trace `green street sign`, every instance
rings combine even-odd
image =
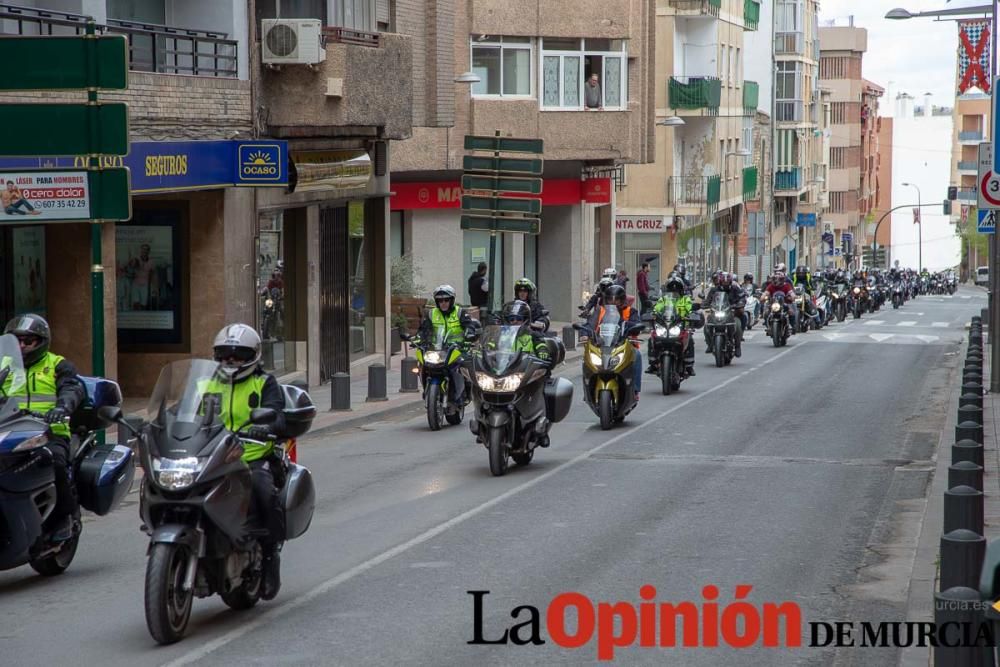
[[[460,225],[462,230],[468,230],[498,232],[523,233],[537,235],[540,231],[540,219],[536,218],[497,217],[472,215],[462,215]]]
[[[127,38],[122,35],[107,35],[91,38],[80,36],[13,36],[0,39],[0,62],[17,65],[5,68],[4,74],[0,79],[0,91],[22,90],[68,90],[94,88],[121,90],[127,88],[128,79],[127,58]],[[96,66],[92,75],[88,67],[90,47],[95,47]]]
[[[521,174],[533,176],[542,176],[543,160],[539,158],[532,159],[526,158],[503,158],[480,156],[463,156],[463,169],[467,171],[504,172],[505,175],[512,174]]]
[[[519,198],[488,197],[469,195],[463,195],[462,200],[462,211],[491,211],[523,214],[537,216],[541,214],[542,208],[542,203],[540,199],[532,198]]]
[[[92,197],[91,204],[91,218],[98,220],[126,221],[132,218],[130,187],[130,170],[126,167],[95,170],[88,171],[91,193],[98,193],[96,198]]]
[[[542,139],[530,139],[490,136],[483,136],[465,135],[464,140],[464,150],[474,150],[500,152],[514,152],[540,154],[544,152]]]
[[[0,127],[5,128],[0,138],[0,156],[54,156],[99,154],[112,155],[127,155],[129,147],[128,107],[126,103],[90,104],[24,104],[0,105]],[[96,145],[92,145],[88,128],[95,127]]]
[[[500,176],[490,176],[471,174],[463,174],[461,182],[461,186],[464,191],[481,190],[487,191],[519,193],[538,195],[542,193],[542,178],[524,178]]]

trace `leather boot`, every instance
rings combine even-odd
[[[280,556],[279,549],[277,544],[264,546],[264,554],[262,566],[262,576],[261,599],[266,600],[271,600],[276,597],[281,587],[280,570]]]

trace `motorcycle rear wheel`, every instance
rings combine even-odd
[[[451,425],[456,425],[461,424],[464,418],[465,406],[459,406],[454,413],[446,413],[445,416],[447,422]]]
[[[529,450],[528,452],[520,453],[515,453],[511,454],[511,458],[513,459],[515,463],[522,466],[530,464],[533,459],[534,450]]]
[[[508,468],[508,454],[504,440],[504,430],[502,427],[490,428],[487,438],[489,453],[490,472],[494,476],[501,476],[505,474]]]
[[[600,423],[602,430],[607,430],[611,429],[615,421],[613,396],[609,390],[602,390],[599,395],[599,411]]]
[[[152,546],[146,567],[144,604],[147,627],[152,637],[160,644],[169,644],[177,642],[183,637],[190,618],[193,599],[193,591],[184,592],[182,588],[189,556],[187,548],[177,544],[158,543]]]
[[[260,598],[262,579],[262,573],[259,568],[250,574],[250,580],[244,579],[243,583],[237,588],[227,593],[222,593],[221,596],[224,603],[230,608],[234,610],[244,610],[252,608],[256,605]]]
[[[69,540],[64,543],[59,551],[55,553],[39,559],[30,561],[29,564],[34,571],[43,576],[55,576],[63,573],[71,564],[75,556],[81,534],[77,533]]]

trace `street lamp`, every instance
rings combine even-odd
[[[472,84],[481,83],[481,77],[472,71],[468,71],[454,78],[455,83]]]
[[[918,232],[918,273],[922,272],[922,215],[920,211],[921,205],[921,195],[919,187],[914,184],[905,182],[901,184],[906,187],[914,187],[918,193],[918,210],[917,214]]]
[[[686,124],[684,120],[677,116],[671,116],[656,121],[655,125],[660,126],[673,127],[682,126]]]

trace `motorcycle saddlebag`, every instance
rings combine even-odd
[[[546,406],[546,415],[549,420],[554,423],[561,421],[568,415],[571,407],[573,395],[573,383],[566,378],[558,377],[549,379],[544,388],[544,394]]]
[[[103,516],[115,509],[130,489],[135,475],[135,458],[133,452],[128,446],[109,444],[96,446],[87,452],[80,464],[76,484],[80,505],[86,509]]]
[[[82,428],[88,431],[95,431],[107,428],[112,425],[98,416],[98,410],[102,407],[107,406],[120,407],[122,403],[122,395],[119,386],[115,381],[96,377],[79,376],[86,390],[86,398],[71,417],[71,428],[75,431]]]
[[[299,537],[308,529],[313,515],[315,503],[315,489],[310,471],[305,467],[295,464],[289,464],[287,473],[286,482],[281,492],[281,503],[285,512],[286,534],[285,539],[293,539]]]
[[[552,366],[554,367],[564,362],[566,351],[565,346],[562,339],[550,336],[546,338],[546,342],[549,349],[549,354],[552,361]]]
[[[285,407],[283,411],[285,422],[285,431],[279,435],[283,438],[295,438],[300,437],[309,431],[316,414],[316,409],[307,391],[292,385],[281,385],[285,398]]]

